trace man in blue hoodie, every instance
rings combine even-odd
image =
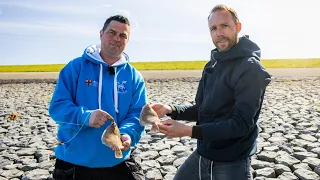
[[[123,52],[128,42],[130,34],[130,24],[127,18],[120,15],[110,17],[106,20],[100,34],[101,45],[92,45],[86,48],[82,56],[74,59],[67,64],[60,72],[59,77],[49,108],[49,113],[52,118],[59,126],[57,134],[58,141],[61,142],[55,149],[56,162],[53,177],[56,179],[92,179],[96,180],[115,179],[122,179],[124,180],[138,178],[139,172],[139,165],[134,162],[131,156],[131,147],[135,146],[139,141],[145,128],[139,124],[139,116],[143,106],[147,103],[145,83],[141,74],[132,66],[128,63],[129,59],[128,55]],[[112,116],[120,131],[122,144],[122,158],[116,158],[113,149],[103,144],[101,138],[104,131],[111,123],[108,119],[108,115]]]
[[[217,47],[211,51],[211,58],[204,68],[197,92],[196,96],[195,105],[191,106],[166,105],[162,104],[153,104],[152,106],[160,118],[168,114],[172,119],[181,120],[196,121],[196,126],[189,126],[178,122],[174,120],[166,120],[159,125],[160,131],[170,137],[176,137],[189,136],[197,139],[197,148],[180,167],[174,179],[177,180],[196,179],[233,180],[247,180],[252,179],[250,168],[251,165],[250,156],[256,152],[256,140],[258,136],[258,127],[257,123],[263,101],[266,88],[272,78],[270,76],[260,62],[260,48],[246,36],[239,37],[241,26],[236,12],[232,9],[224,5],[217,5],[212,10],[208,18],[208,24],[213,43]]]

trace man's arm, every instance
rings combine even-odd
[[[235,108],[232,117],[228,119],[224,119],[210,123],[201,125],[194,126],[192,131],[193,133],[192,135],[194,138],[212,141],[218,140],[235,138],[243,136],[253,129],[256,123],[254,119],[260,108],[262,104],[264,94],[266,86],[268,85],[271,79],[269,74],[258,64],[254,63],[249,65],[251,66],[241,75],[235,87],[234,97],[235,101]]]
[[[134,81],[133,95],[129,111],[126,117],[122,122],[119,127],[120,133],[123,134],[127,134],[130,136],[131,140],[131,146],[135,146],[140,140],[145,129],[145,127],[141,125],[140,124],[139,118],[142,108],[147,102],[146,90],[144,81],[141,75]]]
[[[169,116],[173,119],[178,120],[184,120],[193,121],[197,121],[198,115],[198,107],[196,105],[188,106],[178,105],[174,105],[170,104],[169,106],[171,107],[172,111],[173,112],[166,114]]]
[[[60,71],[58,80],[49,107],[49,114],[54,121],[58,124],[65,127],[75,129],[80,129],[84,124],[84,127],[88,126],[91,111],[85,107],[81,106],[76,106],[74,102],[76,95],[77,84],[79,73],[80,64],[74,60],[70,62]]]

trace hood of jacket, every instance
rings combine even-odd
[[[229,50],[226,52],[218,52],[220,51],[216,48],[212,50],[211,55],[211,60],[213,59],[219,62],[221,62],[229,60],[240,59],[248,57],[254,57],[258,60],[260,60],[261,55],[261,51],[257,44],[250,40],[248,35],[245,35],[239,38],[239,42]]]
[[[106,63],[100,56],[101,46],[100,44],[96,45],[92,45],[87,47],[84,51],[82,57],[100,66],[99,81],[99,90],[98,99],[99,109],[101,109],[101,98],[103,78],[103,67],[109,67],[109,71],[113,73],[114,75],[114,102],[115,110],[118,114],[118,97],[117,80],[117,76],[120,71],[121,71],[121,67],[129,62],[129,57],[126,53],[122,53],[121,58],[113,64],[111,66]]]
[[[100,53],[101,49],[101,45],[99,44],[95,45],[91,45],[86,48],[83,53],[82,57],[83,57],[88,60],[92,62],[97,64],[101,64],[105,66],[109,66],[111,65],[109,65],[101,58]],[[117,67],[125,64],[129,62],[129,56],[125,53],[123,52],[120,59],[112,65],[111,66],[113,67]]]

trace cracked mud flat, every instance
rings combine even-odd
[[[252,159],[252,171],[256,180],[269,180],[273,179],[288,180],[315,180],[320,179],[320,77],[296,78],[289,77],[285,78],[274,78],[267,90],[260,119],[260,136],[258,140],[259,147],[258,152]],[[55,85],[54,80],[48,81],[42,80],[36,83],[20,81],[0,85],[0,180],[7,179],[50,179],[54,164],[54,155],[53,150],[56,145],[55,133],[58,127],[49,116],[47,110]],[[174,174],[187,157],[192,153],[196,146],[196,140],[187,137],[170,139],[161,134],[150,134],[150,127],[147,127],[147,132],[135,149],[136,160],[141,162],[142,167],[146,175],[146,179],[172,179]],[[148,98],[151,103],[157,102],[181,104],[193,104],[199,78],[163,79],[147,79],[146,83],[148,90]],[[16,120],[9,120],[8,115],[15,111],[22,116]]]

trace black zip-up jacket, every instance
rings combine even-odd
[[[213,161],[222,162],[233,161],[247,158],[256,152],[256,140],[258,136],[258,127],[257,123],[259,116],[266,88],[271,81],[271,77],[267,72],[260,62],[260,48],[246,36],[242,36],[236,45],[226,52],[220,52],[216,49],[212,50],[211,55],[211,59],[206,65],[203,71],[196,95],[195,105],[191,106],[181,106],[171,105],[174,111],[170,115],[173,119],[182,120],[197,121],[197,125],[192,127],[192,137],[198,139],[197,146],[197,152],[201,155]]]

